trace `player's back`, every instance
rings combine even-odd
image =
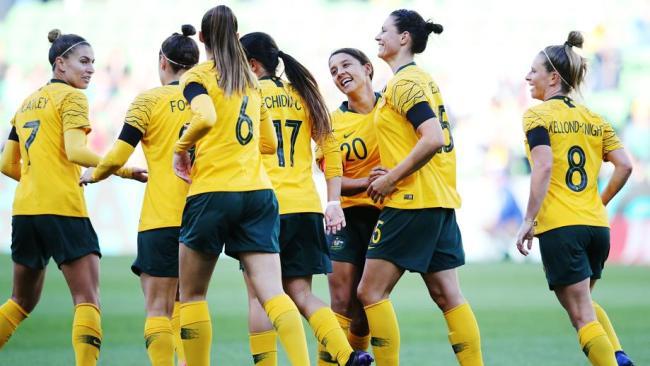
[[[13,208],[13,215],[26,215],[49,214],[78,217],[87,217],[83,189],[79,185],[80,167],[68,160],[64,142],[64,132],[70,129],[79,128],[90,131],[88,119],[88,107],[85,95],[78,90],[58,80],[54,80],[26,98],[17,112],[12,122],[15,127],[19,140],[22,161],[20,181],[17,188]]]
[[[321,212],[322,210],[319,197],[312,176],[313,157],[311,144],[313,127],[312,122],[308,117],[308,112],[303,100],[295,89],[286,81],[276,77],[267,77],[260,80],[263,106],[268,110],[274,125],[278,141],[277,154],[264,156],[264,164],[273,184],[278,200],[281,214],[301,212]]]
[[[607,214],[598,192],[597,180],[604,154],[621,146],[620,142],[610,125],[600,117],[568,97],[556,96],[539,105],[529,109],[524,116],[524,127],[527,132],[534,126],[542,126],[548,131],[553,158],[549,190],[538,215],[537,234],[560,226],[579,225],[608,226]]]
[[[172,160],[175,144],[184,129],[186,124],[192,116],[189,104],[185,101],[178,83],[154,88],[140,94],[131,105],[124,122],[143,132],[142,143],[143,151],[147,162],[149,179],[146,187],[140,220],[139,231],[147,230],[156,228],[180,226],[183,209],[189,186],[175,175],[172,168]]]
[[[206,61],[187,71],[181,79],[181,87],[194,83],[200,83],[207,91],[216,109],[217,121],[212,129],[196,143],[195,159],[191,174],[192,178],[189,195],[207,192],[226,191],[247,191],[273,188],[263,166],[261,154],[259,149],[260,119],[265,118],[259,89],[247,88],[244,94],[235,93],[227,97],[217,83],[214,61]]]

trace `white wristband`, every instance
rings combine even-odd
[[[334,201],[328,201],[326,205],[326,207],[328,207],[336,205],[340,206],[341,204],[342,203],[338,200]]]

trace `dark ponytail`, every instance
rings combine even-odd
[[[248,59],[254,59],[261,63],[265,70],[274,76],[279,63],[279,59],[282,59],[286,77],[302,98],[307,108],[309,117],[312,122],[312,136],[314,140],[320,143],[331,134],[331,125],[330,118],[327,107],[323,98],[319,91],[317,83],[315,79],[309,71],[293,57],[279,50],[278,46],[270,35],[260,32],[255,32],[243,36],[240,41],[246,53]]]
[[[51,44],[48,55],[49,61],[53,69],[57,57],[67,58],[68,56],[77,46],[82,45],[90,46],[90,44],[82,37],[75,34],[67,34],[63,35],[59,29],[53,29],[48,34],[48,40]]]
[[[568,93],[574,90],[578,90],[583,82],[587,71],[587,60],[574,51],[573,47],[582,48],[584,40],[583,35],[578,31],[571,31],[563,45],[547,46],[541,53],[546,57],[545,66],[547,72],[556,71],[560,76],[562,83],[562,92]]]
[[[182,34],[174,33],[163,42],[160,49],[160,53],[169,63],[174,73],[176,73],[182,69],[188,70],[199,62],[199,50],[195,41],[189,37],[197,33],[195,29],[192,25],[186,24],[182,26]]]
[[[425,21],[420,14],[412,10],[401,9],[393,11],[390,15],[394,18],[394,23],[399,33],[405,32],[409,32],[412,41],[411,48],[411,52],[415,54],[421,53],[425,50],[430,33],[441,34],[444,29],[442,25],[433,22],[429,20]]]

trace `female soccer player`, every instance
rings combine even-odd
[[[14,265],[12,297],[0,308],[0,348],[4,345],[20,323],[35,309],[42,291],[46,265],[52,256],[66,279],[75,307],[72,334],[76,365],[96,365],[102,338],[99,304],[99,260],[101,255],[97,237],[88,217],[82,188],[78,184],[81,166],[90,167],[99,163],[99,157],[86,147],[86,134],[92,130],[88,118],[88,104],[85,95],[78,89],[86,89],[94,72],[94,52],[89,42],[75,34],[62,35],[59,30],[53,30],[47,35],[50,42],[49,59],[53,72],[53,80],[27,97],[11,121],[12,128],[2,156],[1,171],[19,182],[15,193],[12,222],[12,258]],[[145,180],[142,169],[126,169],[116,171],[120,176]]]
[[[277,154],[264,156],[265,166],[278,197],[280,218],[280,243],[283,286],[302,314],[307,319],[319,342],[326,349],[318,356],[339,365],[368,365],[373,360],[367,353],[353,351],[332,310],[311,292],[312,275],[331,272],[320,201],[312,176],[312,139],[322,148],[326,162],[325,176],[327,181],[328,199],[326,214],[329,228],[338,231],[344,224],[344,215],[340,205],[341,169],[339,153],[331,132],[330,117],[315,80],[309,71],[291,56],[281,51],[270,35],[259,32],[246,34],[241,41],[252,69],[260,81],[262,100],[272,119],[278,141]],[[275,336],[270,323],[264,317],[259,303],[249,290],[249,317],[251,350],[255,359],[260,359],[263,365],[276,365],[274,352]],[[281,58],[289,83],[277,77],[276,72]]]
[[[366,192],[371,170],[380,165],[379,153],[374,125],[374,118],[379,97],[372,89],[373,66],[367,56],[359,50],[351,48],[342,48],[333,52],[329,59],[329,67],[333,81],[339,90],[348,97],[332,115],[333,131],[341,152],[343,170],[341,199],[346,221],[346,227],[336,234],[329,237],[330,256],[332,260],[332,273],[328,276],[331,302],[332,307],[342,327],[347,333],[350,344],[356,350],[365,350],[369,347],[370,338],[367,320],[361,304],[356,297],[356,289],[359,283],[364,266],[367,247],[380,211],[380,205],[373,202]]]
[[[414,55],[425,50],[428,36],[431,32],[442,33],[442,25],[424,21],[418,13],[408,10],[396,10],[389,15],[376,39],[379,45],[378,56],[388,63],[394,74],[378,107],[375,123],[382,166],[388,170],[374,170],[367,191],[374,201],[384,202],[385,206],[380,215],[367,250],[365,268],[358,289],[358,296],[364,306],[370,329],[374,354],[378,365],[397,365],[399,361],[399,328],[389,295],[405,270],[420,273],[433,300],[443,312],[449,329],[449,339],[460,365],[482,365],[479,329],[472,310],[460,291],[456,268],[464,264],[464,254],[454,209],[460,206],[460,198],[455,188],[455,151],[440,90],[430,76],[413,62]]]
[[[189,186],[175,176],[171,166],[175,143],[192,115],[178,84],[181,76],[199,62],[199,50],[197,44],[190,36],[197,33],[192,25],[182,25],[182,34],[174,33],[162,43],[159,53],[158,71],[162,86],[144,92],[137,96],[128,110],[120,136],[110,152],[104,157],[96,169],[87,169],[81,180],[82,183],[93,183],[106,178],[125,164],[137,145],[141,140],[148,167],[149,177],[143,203],[138,233],[138,254],[131,270],[139,276],[145,298],[147,317],[144,329],[147,351],[152,365],[173,365],[175,347],[178,353],[179,363],[184,363],[183,349],[180,340],[178,305],[174,303],[178,285],[178,242],[182,213]]]
[[[572,31],[563,45],[548,46],[537,55],[526,78],[532,97],[544,102],[526,111],[522,119],[532,171],[530,193],[525,219],[518,232],[516,244],[523,256],[531,249],[533,236],[537,236],[548,283],[567,312],[578,334],[579,341],[592,365],[633,365],[623,351],[605,311],[591,299],[591,290],[601,275],[610,247],[609,227],[605,206],[623,186],[631,173],[632,166],[622,145],[609,123],[569,97],[570,93],[579,89],[586,73],[586,60],[574,51],[574,47],[582,47],[583,38],[580,32]],[[597,177],[603,160],[614,163],[614,172],[602,194],[598,193]]]
[[[205,45],[208,60],[185,73],[181,79],[181,87],[186,98],[190,103],[193,116],[187,129],[176,145],[173,161],[175,171],[178,176],[191,183],[183,215],[180,237],[181,242],[179,264],[181,334],[188,366],[210,365],[211,324],[206,295],[211,275],[218,257],[225,245],[225,253],[240,260],[249,278],[253,289],[275,327],[292,365],[308,365],[309,361],[304,331],[298,310],[290,298],[283,292],[280,264],[278,239],[279,223],[278,206],[271,182],[263,166],[261,152],[274,154],[278,143],[272,123],[262,101],[255,76],[251,71],[237,35],[237,19],[230,9],[222,4],[207,11],[202,20],[199,38]],[[188,150],[196,145],[195,162],[191,164]]]

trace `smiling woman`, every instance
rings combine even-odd
[[[58,29],[48,33],[48,39],[52,44],[48,54],[53,73],[53,80],[27,97],[11,121],[12,128],[3,152],[0,165],[2,173],[18,181],[13,207],[11,248],[14,268],[12,297],[0,307],[0,348],[4,345],[17,327],[36,306],[40,298],[47,263],[52,256],[67,280],[75,308],[72,335],[72,340],[77,365],[95,365],[98,358],[102,335],[99,307],[99,259],[101,255],[97,237],[88,217],[82,188],[78,184],[81,166],[89,167],[97,164],[100,158],[86,147],[86,135],[91,129],[88,117],[88,105],[85,95],[78,90],[87,88],[93,73],[94,54],[91,45],[79,35],[62,35]],[[131,169],[122,169],[118,174],[130,178]]]

